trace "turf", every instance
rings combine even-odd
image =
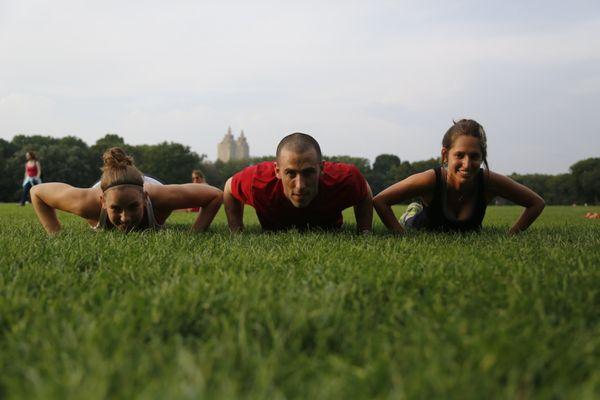
[[[261,234],[252,210],[246,212],[247,233],[230,236],[221,210],[209,234],[188,233],[193,214],[178,213],[170,218],[167,230],[156,233],[93,232],[79,219],[61,214],[64,230],[56,237],[46,237],[30,208],[3,203],[0,214],[0,398],[316,398],[599,398],[600,390],[600,221],[582,218],[586,211],[600,211],[600,207],[548,207],[529,232],[510,238],[505,233],[520,211],[517,207],[491,207],[479,234],[443,234],[417,233],[401,238],[387,235],[376,217],[376,233],[367,237],[353,235],[351,212],[347,216],[348,227],[340,233],[301,233]]]

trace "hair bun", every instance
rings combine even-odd
[[[103,154],[103,158],[104,168],[123,168],[133,165],[133,157],[129,156],[122,148],[118,147],[112,147]]]

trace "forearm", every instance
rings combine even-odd
[[[542,201],[526,208],[523,212],[519,218],[510,229],[508,233],[509,235],[513,235],[525,230],[536,220],[543,210],[546,204]]]
[[[378,201],[374,201],[374,207],[377,213],[381,220],[384,224],[390,231],[394,233],[401,234],[405,232],[403,228],[396,217],[393,211],[391,206],[382,202]]]
[[[370,197],[362,201],[361,203],[354,207],[354,210],[358,233],[368,233],[372,231],[373,209],[372,199]]]
[[[224,205],[229,227],[231,232],[239,232],[244,230],[243,218],[244,204],[238,200],[232,195],[226,191],[224,195]]]
[[[222,196],[219,192],[219,195],[214,197],[208,204],[202,206],[199,211],[198,216],[195,221],[192,227],[192,230],[198,232],[202,232],[206,231],[212,222],[222,203]]]
[[[40,222],[48,234],[52,234],[57,232],[61,229],[60,223],[57,217],[55,209],[46,204],[42,199],[39,194],[38,185],[32,188],[30,193],[31,201],[37,216]]]

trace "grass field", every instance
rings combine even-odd
[[[56,237],[45,236],[30,207],[2,204],[0,212],[0,398],[310,398],[600,398],[600,220],[584,220],[585,211],[600,211],[600,207],[548,207],[529,232],[510,238],[504,234],[520,210],[516,207],[490,207],[481,233],[460,235],[418,233],[402,238],[387,235],[376,217],[376,234],[363,238],[352,234],[352,217],[348,214],[349,227],[341,233],[299,233],[261,234],[252,210],[246,212],[248,232],[232,237],[227,230],[222,209],[208,234],[194,235],[186,232],[193,216],[182,212],[172,216],[167,231],[124,235],[114,232],[94,233],[78,218],[61,215],[64,231]]]

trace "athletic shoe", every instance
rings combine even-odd
[[[406,228],[406,224],[408,220],[412,218],[423,210],[423,206],[420,203],[414,202],[410,204],[409,205],[406,210],[402,215],[399,220],[399,223],[403,226],[401,227]]]

